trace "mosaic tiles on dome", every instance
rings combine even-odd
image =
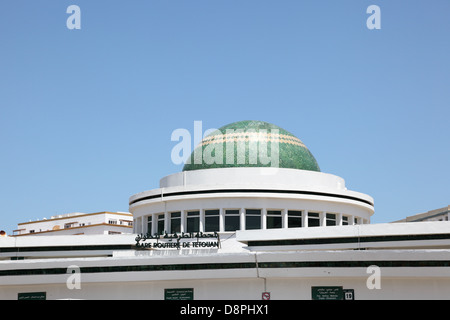
[[[261,121],[240,121],[224,126],[205,137],[192,153],[185,165],[183,171],[195,170],[213,168],[244,167],[273,167],[288,168],[315,171],[321,171],[314,157],[301,140],[289,132],[275,125]]]

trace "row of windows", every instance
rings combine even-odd
[[[200,218],[201,220],[200,210],[186,211],[184,229],[182,231],[182,215],[180,211],[168,213],[169,226],[165,226],[165,214],[162,213],[147,217],[147,232],[162,234],[166,233],[195,232],[209,232],[220,231],[220,209],[204,210],[203,230],[200,230]],[[319,212],[309,212],[303,217],[304,212],[295,210],[287,210],[287,228],[297,228],[307,224],[308,227],[316,227],[321,225]],[[241,230],[241,215],[239,209],[225,209],[224,214],[223,231],[232,231]],[[263,218],[261,209],[245,209],[245,230],[262,229]],[[282,210],[267,210],[266,219],[266,229],[274,229],[283,227],[283,221]],[[324,225],[329,226],[337,225],[337,214],[331,213],[326,213]],[[349,216],[342,215],[342,225],[350,225]],[[354,225],[363,222],[360,218],[354,217]]]
[[[121,225],[132,226],[133,224],[133,222],[132,221],[124,220],[119,220],[119,221],[116,219],[109,219],[108,222],[108,224],[117,224],[115,225],[119,224]]]
[[[134,225],[132,221],[125,220],[109,219],[107,224],[121,225],[130,226]],[[68,229],[77,227],[81,227],[86,226],[86,223],[70,222],[64,224],[64,229]],[[39,231],[34,230],[36,229],[32,229],[28,231],[30,232],[29,233],[41,232],[44,230],[40,229],[39,230]],[[52,230],[59,230],[60,226],[59,225],[55,225]],[[91,222],[87,222],[87,225],[91,225]],[[43,231],[49,231],[49,229],[45,230]]]

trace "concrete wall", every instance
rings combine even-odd
[[[275,278],[213,279],[158,281],[91,283],[81,283],[81,289],[69,290],[65,284],[28,285],[16,286],[2,286],[0,292],[0,299],[7,299],[16,300],[19,292],[46,292],[48,300],[57,299],[141,299],[164,300],[164,289],[173,288],[194,288],[194,300],[238,300],[242,299],[261,300],[261,294],[266,291],[271,293],[271,300],[311,300],[311,286],[342,286],[346,289],[354,289],[356,300],[375,299],[447,299],[450,295],[450,278],[446,277],[436,278],[383,278],[381,282],[381,289],[375,289],[369,290],[366,285],[367,277],[355,278],[317,278],[304,279],[292,278]]]

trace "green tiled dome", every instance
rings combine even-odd
[[[314,157],[301,140],[289,132],[275,125],[261,121],[240,121],[224,126],[207,136],[202,141],[196,148],[184,166],[183,171],[216,168],[243,167],[271,167],[288,168],[315,171],[321,171]]]

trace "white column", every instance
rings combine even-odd
[[[142,233],[142,217],[139,217],[137,220],[137,233]]]
[[[336,225],[338,226],[342,226],[342,215],[341,213],[337,213],[336,216]]]
[[[143,224],[143,233],[147,233],[149,232],[148,227],[148,216],[144,216],[143,219],[144,219]]]
[[[246,209],[242,208],[240,210],[240,230],[245,230],[245,210]]]
[[[205,211],[204,209],[200,209],[199,212],[199,230],[200,232],[204,232],[204,227],[205,215]]]
[[[187,228],[186,227],[186,210],[182,210],[181,213],[181,221],[180,232],[186,232]]]
[[[219,211],[219,232],[224,232],[225,225],[224,221],[225,223],[225,210],[222,208],[220,208]]]
[[[169,233],[170,233],[171,229],[170,231],[170,216],[168,212],[166,212],[168,211],[164,212],[164,232]]]
[[[261,220],[262,218],[261,225],[262,229],[267,229],[267,210],[268,209],[264,208],[262,210]]]
[[[308,227],[308,212],[307,210],[303,210],[302,215],[302,227]]]
[[[287,209],[283,209],[282,212],[282,228],[288,228],[288,211]]]
[[[319,225],[322,226],[326,226],[326,212],[322,211],[323,212],[319,212],[319,218],[320,222]]]
[[[354,225],[354,216],[352,215],[348,215],[348,218],[349,222],[348,220],[349,225]]]
[[[156,230],[155,227],[155,215],[153,214],[149,215],[152,217],[152,228],[153,229],[146,231],[150,233],[150,235],[154,235],[156,231],[154,230]]]

